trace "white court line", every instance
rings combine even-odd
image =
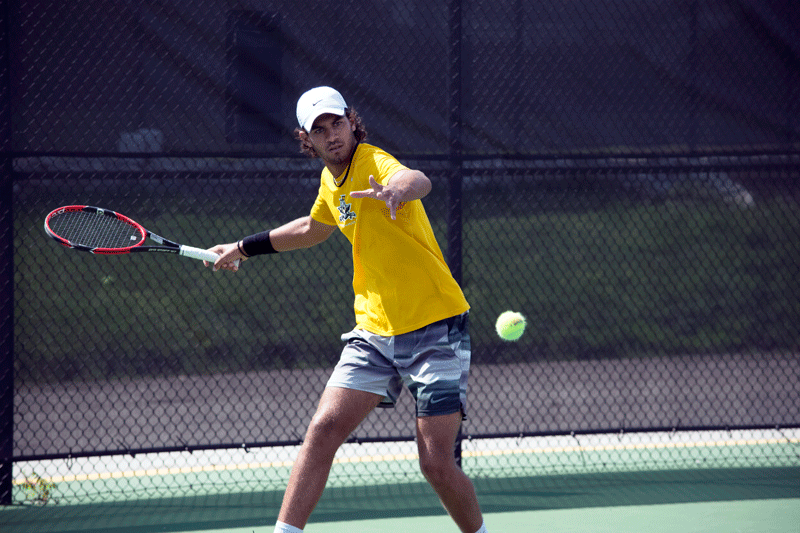
[[[800,444],[800,439],[765,439],[761,439],[742,439],[711,442],[684,442],[666,443],[662,442],[634,444],[617,444],[590,446],[571,446],[536,448],[521,448],[506,450],[488,450],[462,453],[464,457],[480,457],[525,454],[558,453],[602,451],[619,451],[643,449],[666,449],[689,448],[722,447],[734,447],[779,444]]]

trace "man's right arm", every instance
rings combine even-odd
[[[247,237],[241,241],[215,246],[209,250],[221,255],[214,264],[214,269],[238,270],[237,260],[245,260],[253,255],[259,255],[263,253],[280,252],[310,247],[327,240],[336,229],[336,226],[331,226],[318,221],[309,216],[305,216],[292,221],[274,229]]]
[[[336,226],[331,226],[318,221],[309,216],[305,216],[292,221],[269,232],[269,237],[273,247],[277,252],[287,251],[302,248],[308,248],[327,240],[336,229]]]

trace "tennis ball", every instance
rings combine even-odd
[[[496,330],[498,334],[503,340],[512,341],[518,340],[523,334],[526,324],[524,316],[517,312],[511,311],[505,311],[499,315],[496,324]]]

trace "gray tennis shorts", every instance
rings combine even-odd
[[[369,392],[383,396],[380,407],[393,407],[405,383],[416,401],[416,415],[420,417],[450,414],[460,411],[466,419],[466,394],[471,352],[468,324],[468,311],[461,315],[433,323],[418,330],[397,336],[380,336],[357,328],[341,337],[346,344],[340,359],[326,386],[352,389]]]

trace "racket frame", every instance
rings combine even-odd
[[[137,252],[149,252],[178,254],[190,258],[207,261],[213,263],[219,257],[216,253],[203,249],[183,245],[160,236],[148,230],[137,222],[126,216],[111,210],[85,205],[73,205],[60,207],[50,212],[45,219],[44,226],[45,232],[52,238],[64,246],[77,250],[103,255],[118,255]],[[50,219],[65,212],[83,212],[92,213],[98,216],[107,216],[115,218],[133,227],[142,237],[135,243],[130,246],[117,248],[92,247],[70,241],[56,234],[50,227]],[[146,237],[162,246],[143,246]]]

